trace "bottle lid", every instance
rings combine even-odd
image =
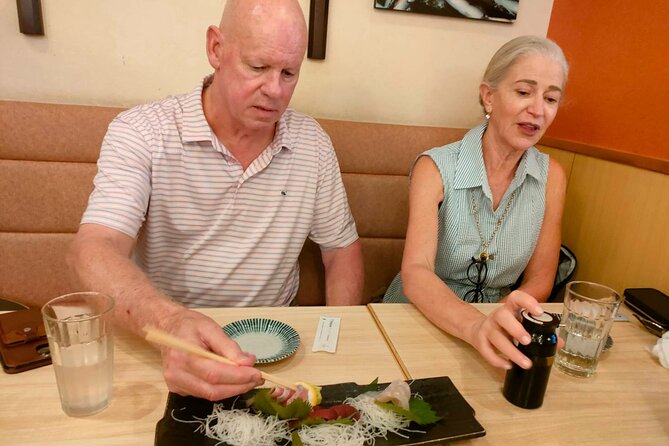
[[[538,329],[542,331],[554,331],[558,326],[560,321],[558,317],[551,313],[544,312],[539,315],[533,315],[525,309],[521,310],[522,324],[526,330],[531,331]]]

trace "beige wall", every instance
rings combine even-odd
[[[372,0],[334,0],[330,2],[327,51],[325,61],[306,60],[292,106],[318,117],[376,122],[469,127],[481,117],[477,101],[477,87],[485,65],[493,52],[507,40],[521,34],[546,35],[553,0],[524,0],[520,2],[519,19],[513,24],[507,24],[375,10]],[[142,0],[62,0],[42,2],[46,36],[41,38],[19,34],[15,0],[0,0],[0,99],[60,103],[127,106],[190,90],[209,69],[204,52],[204,32],[209,23],[217,23],[224,1]],[[308,17],[309,0],[300,0]]]

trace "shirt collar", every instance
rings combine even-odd
[[[202,93],[204,86],[210,83],[211,75],[202,80],[194,90],[185,96],[182,107],[182,139],[184,143],[207,141],[211,142],[213,138],[211,129],[204,115],[202,103]]]
[[[483,162],[482,147],[482,137],[487,125],[483,124],[468,131],[463,138],[460,146],[460,150],[456,164],[456,170],[453,184],[455,189],[461,189],[470,188],[487,185],[487,178]]]
[[[523,160],[525,163],[524,170],[525,174],[533,177],[538,180],[541,180],[541,171],[539,159],[539,151],[533,146],[524,154]],[[522,160],[521,163],[522,166]]]
[[[202,102],[202,93],[204,88],[210,84],[213,75],[209,75],[203,79],[191,93],[187,94],[183,102],[183,123],[182,138],[184,143],[205,141],[214,142],[215,136],[205,117]],[[292,150],[293,146],[293,140],[288,129],[288,125],[286,121],[286,113],[284,113],[279,120],[273,141],[270,144],[270,149],[273,155],[277,153],[283,148]]]
[[[281,116],[277,125],[274,138],[270,146],[273,154],[278,153],[281,149],[285,148],[288,150],[292,151],[294,147],[294,142],[288,127],[287,116],[293,113],[293,111],[289,109]]]
[[[486,128],[487,124],[484,123],[470,130],[463,138],[461,143],[459,156],[456,165],[456,170],[453,184],[455,189],[462,189],[478,187],[482,187],[484,193],[489,197],[492,195],[490,189],[487,178],[483,161],[482,148],[482,138]],[[524,153],[521,159],[512,183],[512,190],[524,182],[528,174],[537,180],[541,180],[541,171],[538,157],[539,153],[537,149],[533,146]]]

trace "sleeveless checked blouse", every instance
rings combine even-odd
[[[441,174],[445,192],[445,199],[440,208],[438,216],[438,246],[435,265],[435,273],[463,300],[473,301],[472,293],[464,297],[475,286],[467,279],[467,270],[473,256],[478,258],[482,245],[471,209],[471,196],[478,202],[480,227],[485,239],[489,239],[498,218],[503,213],[507,203],[514,190],[518,190],[507,216],[490,246],[489,253],[495,257],[487,262],[488,270],[482,302],[496,302],[510,292],[510,286],[514,284],[526,267],[535,248],[542,225],[544,215],[549,156],[540,152],[534,147],[529,148],[521,159],[514,178],[495,212],[492,209],[492,195],[483,163],[482,148],[482,137],[487,125],[483,124],[469,131],[461,141],[427,151],[419,156],[429,156],[435,163]],[[409,302],[403,293],[401,278],[399,273],[392,282],[384,297],[384,302]]]

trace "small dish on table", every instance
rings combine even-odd
[[[267,364],[276,362],[291,356],[296,352],[300,342],[300,336],[294,328],[287,324],[277,320],[261,318],[252,318],[232,322],[222,327],[227,336],[237,342],[242,350],[254,354],[256,358],[256,364]]]

